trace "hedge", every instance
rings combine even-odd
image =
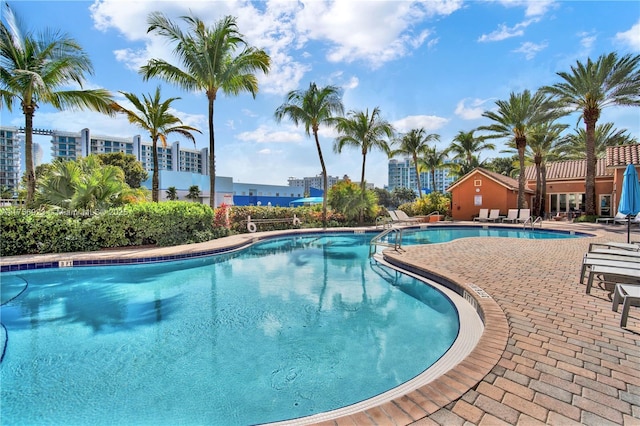
[[[0,241],[0,256],[98,250],[104,248],[147,245],[167,246],[202,242],[228,235],[230,230],[219,226],[214,226],[214,211],[206,205],[181,201],[171,201],[160,203],[147,203],[131,204],[124,207],[100,212],[90,212],[85,216],[83,212],[36,211],[12,207],[0,208],[0,227],[2,234]]]

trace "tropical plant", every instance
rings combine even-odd
[[[344,180],[335,184],[328,192],[328,202],[333,211],[340,213],[349,221],[361,220],[363,214],[368,218],[376,217],[377,209],[377,199],[374,192],[366,190],[363,195],[361,187],[349,180]]]
[[[626,129],[620,130],[613,128],[614,123],[597,124],[595,131],[595,158],[604,158],[607,147],[611,146],[631,144],[638,144],[638,139],[628,134]],[[584,160],[586,157],[586,132],[584,128],[576,128],[574,133],[568,134],[563,140],[563,144],[562,148],[565,159]]]
[[[133,154],[126,154],[122,152],[111,152],[113,153],[92,154],[97,156],[103,164],[117,166],[121,168],[125,175],[125,182],[132,188],[139,188],[142,182],[148,179],[148,174],[141,164]]]
[[[324,193],[322,207],[322,218],[323,226],[327,227],[327,199],[328,175],[318,136],[318,131],[321,124],[332,125],[338,116],[342,116],[344,109],[342,102],[340,90],[334,86],[319,87],[312,81],[307,90],[292,91],[288,93],[285,103],[278,107],[275,112],[275,120],[280,123],[284,117],[289,118],[296,126],[302,124],[308,137],[313,134],[321,166],[323,178],[323,189]]]
[[[96,156],[89,156],[75,161],[68,161],[60,160],[54,161],[48,171],[38,183],[35,200],[37,204],[70,211],[86,210],[91,211],[102,210],[124,204],[123,197],[131,190],[124,181],[124,172],[118,166],[104,166]]]
[[[134,107],[134,109],[128,109],[117,103],[112,104],[115,110],[126,115],[130,123],[134,124],[148,132],[152,142],[152,159],[153,163],[152,186],[152,202],[158,202],[159,196],[159,171],[157,147],[158,139],[164,147],[168,146],[166,140],[168,135],[175,133],[181,135],[195,144],[195,138],[191,132],[196,132],[201,133],[197,128],[183,124],[181,119],[170,112],[172,102],[181,98],[172,97],[165,100],[161,100],[161,91],[158,85],[154,95],[143,95],[142,99],[132,93],[124,92],[120,92]]]
[[[188,190],[188,195],[187,193],[186,198],[191,200],[200,202],[201,192],[198,186],[199,185],[191,185]]]
[[[391,152],[388,141],[393,137],[394,130],[392,125],[387,121],[380,117],[380,110],[376,106],[370,114],[368,109],[364,111],[350,111],[346,117],[339,117],[336,121],[336,130],[341,134],[336,139],[334,145],[334,152],[341,153],[343,148],[347,146],[359,148],[362,154],[362,165],[361,172],[360,189],[362,196],[366,196],[365,170],[367,154],[374,149],[382,150],[388,156]],[[360,215],[360,223],[364,218],[364,209]]]
[[[429,171],[431,179],[432,187],[432,191],[436,191],[435,178],[436,170],[440,170],[450,168],[450,164],[446,163],[448,156],[448,150],[443,150],[441,151],[436,148],[438,147],[428,147],[422,157],[418,160],[420,168],[423,168]]]
[[[176,44],[173,51],[183,68],[174,65],[160,59],[152,59],[140,70],[145,80],[157,76],[188,91],[200,90],[205,92],[208,104],[210,199],[210,207],[215,208],[216,202],[215,179],[216,174],[215,158],[214,105],[219,90],[228,95],[237,95],[243,92],[250,92],[254,98],[258,91],[258,81],[255,75],[256,70],[267,74],[270,68],[270,57],[265,51],[248,45],[239,31],[234,17],[226,16],[211,27],[207,27],[203,21],[194,16],[183,16],[182,19],[189,29],[187,33],[161,13],[157,12],[151,14],[148,19],[148,32],[154,32]]]
[[[374,188],[373,190],[378,200],[379,205],[387,207],[395,206],[391,192],[386,189],[382,188]]]
[[[559,161],[562,157],[561,151],[562,143],[562,139],[561,135],[568,126],[565,124],[550,122],[537,124],[530,130],[527,147],[525,151],[525,163],[532,163],[535,167],[536,180],[535,201],[532,210],[535,215],[544,217],[546,209],[546,165],[548,161]],[[503,151],[512,153],[517,150],[514,139],[507,145],[512,149]]]
[[[8,199],[13,198],[14,193],[12,189],[7,186],[3,185],[1,186],[0,187],[0,198],[4,199]]]
[[[571,66],[571,72],[558,72],[557,74],[563,81],[550,86],[546,86],[541,89],[544,93],[552,95],[559,103],[562,108],[572,111],[579,111],[586,127],[586,158],[585,209],[586,215],[596,215],[595,191],[596,158],[596,125],[603,108],[615,105],[620,106],[640,106],[640,55],[633,55],[629,54],[619,57],[616,52],[601,55],[595,62],[588,57],[586,65],[577,60],[575,66]]]
[[[179,199],[177,191],[177,188],[174,186],[170,186],[172,187],[168,187],[166,191],[166,195],[167,199],[174,201]]]
[[[425,128],[421,128],[417,129],[412,129],[401,137],[399,141],[399,148],[392,152],[391,156],[404,155],[412,157],[413,164],[416,169],[416,174],[418,189],[418,197],[421,197],[421,187],[418,158],[424,155],[428,148],[428,143],[434,141],[439,141],[441,137],[437,134],[426,134]]]
[[[475,168],[482,167],[484,168],[488,166],[488,160],[480,161],[477,155],[472,155],[470,160],[457,163],[453,163],[450,165],[451,169],[451,173],[457,179],[469,173],[475,169]]]
[[[412,202],[416,199],[416,194],[414,190],[409,188],[403,187],[396,187],[392,192],[392,198],[394,206],[398,206],[405,203]]]
[[[495,150],[495,144],[486,141],[486,138],[478,137],[474,137],[475,129],[467,132],[463,131],[459,131],[457,135],[454,138],[448,149],[449,152],[455,154],[453,158],[469,165],[473,162],[473,157],[478,156],[481,151],[486,150]]]
[[[43,104],[47,103],[60,110],[65,108],[78,109],[89,109],[112,115],[111,95],[106,89],[82,89],[86,74],[93,74],[93,69],[90,59],[75,40],[57,31],[44,31],[36,35],[23,28],[23,23],[13,12],[8,3],[4,2],[4,20],[0,25],[0,106],[5,105],[10,112],[14,103],[19,103],[25,118],[25,156],[27,185],[26,204],[32,204],[36,186],[33,156],[33,120],[36,109]],[[80,86],[80,90],[62,89],[74,83]]]
[[[518,175],[513,172],[519,169],[514,165],[519,162],[518,155],[516,154],[509,157],[498,157],[491,159],[486,162],[486,167],[490,170],[497,173],[507,176],[512,177]]]
[[[527,144],[527,138],[533,126],[549,121],[556,117],[558,113],[553,107],[548,97],[539,91],[532,95],[529,90],[525,90],[521,93],[511,93],[508,101],[496,100],[497,110],[483,112],[483,116],[493,121],[491,125],[478,127],[477,129],[490,132],[484,138],[503,138],[514,142],[518,152],[520,173],[519,174],[518,208],[525,208],[525,176],[523,172],[525,165],[525,151]]]

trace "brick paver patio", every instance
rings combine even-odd
[[[324,425],[517,425],[640,425],[640,310],[632,307],[626,330],[619,327],[620,314],[612,311],[609,292],[595,285],[590,295],[585,294],[585,285],[578,282],[581,262],[590,242],[626,241],[626,231],[623,226],[545,222],[544,227],[555,227],[596,234],[594,238],[547,240],[496,238],[468,238],[448,243],[406,247],[404,252],[385,251],[390,259],[442,277],[464,288],[481,288],[491,297],[479,301],[485,317],[485,332],[473,353],[452,370],[428,385],[381,405],[356,414],[324,422]],[[93,255],[101,257],[131,257],[163,254],[175,249],[161,249],[102,252]],[[254,237],[243,235],[201,245],[190,245],[189,251],[212,246],[223,246]],[[2,258],[0,264],[16,263],[16,258]],[[26,256],[20,262],[30,262],[43,256]],[[50,255],[51,259],[66,258],[70,255]]]

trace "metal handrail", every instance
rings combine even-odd
[[[541,228],[542,228],[542,224],[543,218],[540,216],[538,216],[532,223],[532,229],[534,228],[536,223],[539,223],[540,227]]]
[[[397,251],[401,249],[402,229],[393,227],[383,231],[379,234],[373,237],[370,242],[369,257],[372,257],[376,252],[377,246],[381,246],[392,247]],[[393,242],[384,242],[380,240],[389,234],[394,233]]]

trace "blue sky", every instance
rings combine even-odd
[[[475,0],[369,1],[169,1],[96,0],[92,1],[14,1],[8,2],[29,30],[59,29],[79,41],[90,57],[96,73],[88,77],[85,87],[103,87],[113,92],[120,103],[126,105],[118,91],[146,94],[161,86],[163,97],[180,96],[173,104],[181,120],[204,131],[197,138],[197,148],[207,147],[207,102],[203,93],[186,93],[157,79],[144,82],[136,70],[150,58],[170,59],[171,46],[157,36],[146,34],[148,13],[159,10],[172,18],[191,13],[211,24],[225,15],[236,15],[239,29],[251,45],[265,49],[273,60],[270,74],[259,76],[260,92],[254,100],[248,93],[233,98],[220,94],[215,104],[216,164],[218,176],[232,176],[235,182],[286,185],[288,177],[316,176],[321,170],[314,142],[290,122],[275,123],[274,110],[284,102],[287,91],[307,88],[311,80],[320,85],[332,84],[343,88],[345,111],[380,108],[381,114],[401,132],[420,127],[440,135],[439,150],[448,146],[459,130],[467,131],[489,123],[480,113],[493,108],[496,100],[507,99],[510,92],[531,91],[560,81],[555,72],[570,71],[570,65],[611,52],[640,54],[640,2],[632,1]],[[122,117],[111,118],[92,112],[57,111],[43,104],[34,117],[34,127],[72,131],[90,128],[94,134],[128,137],[142,133]],[[330,176],[348,175],[357,182],[361,172],[361,155],[359,150],[346,148],[342,154],[334,154],[332,148],[336,134],[330,128],[321,128],[321,144]],[[640,139],[640,112],[638,108],[609,108],[604,110],[599,122],[613,122],[617,127]],[[376,151],[367,157],[366,180],[380,187],[387,184],[387,157]],[[1,110],[1,125],[24,126],[24,117],[14,108],[13,113]],[[481,159],[501,156],[502,142],[498,141],[496,151],[483,152]],[[48,137],[39,137],[45,152],[45,161],[50,160]],[[584,126],[576,113],[567,118],[567,124]]]

